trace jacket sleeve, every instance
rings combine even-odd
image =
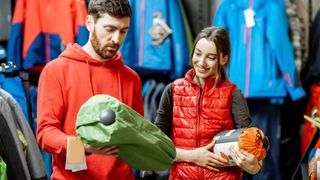
[[[37,120],[38,125],[36,134],[38,142],[41,148],[50,153],[55,154],[65,153],[66,151],[67,135],[61,131],[61,122],[62,124],[64,113],[65,115],[63,97],[61,89],[61,85],[57,77],[55,71],[51,67],[49,62],[42,71],[40,77],[38,86],[37,115],[38,115]]]
[[[172,30],[173,31],[171,35],[172,36],[173,58],[173,64],[171,78],[172,79],[183,77],[188,67],[189,57],[189,53],[186,39],[187,39],[182,16],[179,5],[177,0],[170,1],[168,0],[169,6],[168,4],[169,12],[169,23]]]
[[[285,80],[285,85],[293,101],[305,96],[305,93],[301,86],[300,80],[296,70],[296,66],[294,62],[294,56],[293,47],[289,39],[288,28],[288,22],[287,18],[282,11],[283,9],[275,3],[270,3],[269,9],[271,13],[269,13],[267,21],[266,30],[267,42],[268,40],[271,48],[272,54],[276,59],[277,65],[281,72],[281,74]],[[277,26],[277,24],[281,24],[281,26]]]
[[[76,0],[78,1],[74,1],[75,5],[76,12],[75,13],[75,26],[74,24],[76,34],[75,35],[75,42],[82,46],[87,42],[89,35],[89,33],[87,29],[85,24],[85,20],[88,14],[86,5],[84,0]]]
[[[12,21],[12,23],[9,34],[7,50],[7,60],[12,62],[16,65],[17,69],[22,69],[22,65],[23,57],[22,53],[23,43],[23,33],[25,17],[25,0],[17,0],[16,4]]]

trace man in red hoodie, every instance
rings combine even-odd
[[[117,158],[117,154],[118,148],[113,146],[97,148],[85,145],[87,169],[76,172],[65,170],[67,137],[76,136],[76,117],[81,105],[94,95],[99,94],[108,94],[118,99],[143,115],[143,107],[141,81],[136,72],[124,65],[121,55],[118,50],[124,39],[128,31],[131,15],[131,7],[127,0],[91,0],[88,9],[88,16],[86,19],[86,26],[90,33],[88,42],[82,47],[77,44],[69,44],[64,52],[55,60],[48,63],[43,70],[39,79],[38,94],[38,118],[37,139],[41,148],[53,155],[53,171],[51,179],[66,179],[70,180],[75,179],[134,179],[131,169],[128,165]]]

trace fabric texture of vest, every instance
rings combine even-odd
[[[213,91],[212,89],[215,84],[215,78],[208,79],[202,89],[195,83],[192,80],[195,74],[193,69],[186,73],[185,78],[175,80],[172,87],[173,97],[173,128],[172,135],[173,141],[177,148],[188,149],[193,149],[204,146],[210,143],[215,135],[222,130],[227,130],[235,128],[232,116],[232,100],[234,91],[236,87],[233,83],[220,79]],[[215,172],[190,163],[176,163],[171,167],[170,174],[170,179],[240,179],[242,171],[237,167],[233,167],[221,168],[219,172]]]

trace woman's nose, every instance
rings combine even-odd
[[[206,66],[205,58],[204,57],[200,57],[198,63],[199,65],[203,67]]]

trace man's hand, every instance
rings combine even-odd
[[[88,153],[92,153],[104,155],[109,156],[113,156],[118,157],[118,154],[117,154],[119,150],[116,146],[102,146],[98,147],[87,145],[89,144],[84,144],[85,152]]]

